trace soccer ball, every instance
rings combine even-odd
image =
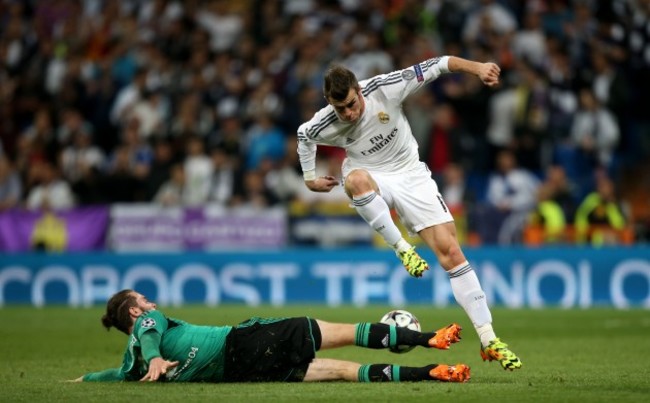
[[[391,325],[394,325],[416,331],[421,331],[421,327],[418,319],[411,313],[405,310],[392,310],[384,315],[381,319],[380,323]],[[415,348],[415,346],[399,345],[398,346],[390,347],[389,350],[394,353],[405,353],[410,351]]]

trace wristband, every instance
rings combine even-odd
[[[310,170],[312,171],[307,171],[303,172],[303,177],[305,181],[311,181],[316,179],[316,175],[315,170]]]

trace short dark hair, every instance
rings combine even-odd
[[[354,73],[348,69],[340,65],[332,65],[327,71],[324,77],[323,91],[324,95],[328,100],[343,101],[348,97],[349,91],[351,89],[359,89],[358,81]]]
[[[129,289],[125,289],[118,292],[111,297],[107,303],[106,312],[101,319],[103,325],[108,331],[112,327],[114,327],[128,335],[132,324],[132,320],[129,314],[129,308],[137,306],[136,297],[133,290]]]

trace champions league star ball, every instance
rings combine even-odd
[[[411,313],[405,310],[394,310],[387,313],[381,318],[380,323],[391,325],[395,325],[398,327],[407,328],[416,331],[421,331],[421,327],[418,319]],[[394,353],[405,353],[410,351],[415,348],[415,346],[397,345],[399,346],[390,347],[389,350]]]

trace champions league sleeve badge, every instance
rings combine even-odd
[[[422,68],[421,68],[420,64],[416,64],[412,66],[413,70],[410,69],[410,68],[402,70],[402,71],[401,75],[404,80],[412,80],[412,79],[417,77],[417,81],[420,82],[424,81],[424,77]]]
[[[414,71],[410,69],[404,69],[401,74],[401,75],[403,79],[408,81],[413,79],[416,75]]]
[[[153,318],[147,317],[142,320],[141,325],[142,328],[150,328],[155,326],[156,324],[155,320]]]

